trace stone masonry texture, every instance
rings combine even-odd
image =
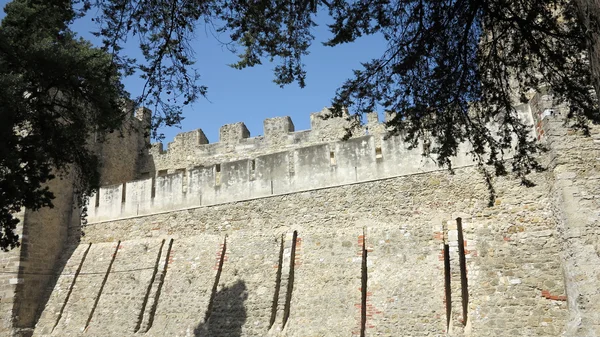
[[[63,207],[61,244],[48,249],[62,253],[46,258],[50,270],[42,286],[35,268],[30,275],[18,272],[32,263],[11,253],[1,259],[4,270],[0,308],[4,314],[0,331],[15,336],[366,336],[600,336],[600,234],[598,229],[600,188],[600,128],[592,127],[592,137],[577,134],[562,123],[563,108],[546,96],[535,96],[525,110],[535,125],[534,134],[550,150],[539,157],[548,169],[528,176],[535,186],[527,188],[512,176],[494,178],[496,198],[490,206],[488,187],[480,170],[462,159],[453,173],[420,162],[419,157],[402,150],[398,142],[383,140],[384,127],[370,117],[368,126],[354,143],[338,143],[344,124],[312,115],[312,131],[295,131],[289,117],[265,121],[265,137],[251,138],[241,122],[222,128],[222,142],[208,145],[201,130],[179,136],[166,152],[158,145],[125,166],[137,166],[137,172],[111,173],[111,184],[100,192],[99,205],[87,225],[81,225],[71,206]],[[410,169],[394,165],[405,160],[416,162]],[[118,176],[147,179],[125,184]],[[24,232],[30,223],[25,213]],[[33,247],[36,254],[45,250]]]

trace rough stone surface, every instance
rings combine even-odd
[[[346,134],[346,129],[351,125],[343,118],[325,118],[329,112],[326,108],[320,112],[311,114],[311,130],[294,131],[293,121],[288,117],[282,117],[264,120],[264,136],[251,137],[247,129],[243,123],[228,124],[220,128],[220,142],[208,144],[202,142],[198,143],[195,138],[177,136],[173,142],[169,143],[166,152],[161,143],[155,144],[146,155],[141,158],[140,178],[143,175],[154,176],[156,172],[165,170],[172,174],[176,169],[189,168],[201,166],[207,167],[215,164],[243,159],[255,158],[259,156],[338,140]],[[367,134],[366,129],[358,129],[354,133],[355,137]],[[197,130],[202,134],[202,130]]]
[[[361,283],[361,237],[365,229],[368,254],[367,331],[369,335],[393,336],[404,333],[415,336],[441,335],[446,331],[443,248],[445,226],[453,260],[458,259],[455,215],[463,217],[469,285],[469,332],[453,320],[452,331],[473,335],[560,335],[568,316],[559,254],[560,246],[550,198],[544,195],[548,186],[546,173],[531,177],[539,185],[526,190],[511,179],[495,181],[500,196],[495,207],[486,208],[487,189],[476,170],[470,167],[455,173],[438,172],[258,199],[87,225],[80,247],[90,243],[112,254],[116,240],[122,243],[92,321],[102,325],[100,330],[89,328],[87,334],[132,335],[140,315],[144,291],[149,288],[150,277],[141,271],[126,273],[128,260],[135,262],[137,268],[148,270],[157,258],[157,246],[165,239],[174,239],[166,275],[149,335],[203,335],[200,331],[212,331],[211,335],[255,336],[267,334],[293,336],[322,335],[358,335],[360,325]],[[282,326],[288,288],[292,231],[296,231],[300,239],[295,251],[293,288],[287,324]],[[226,252],[210,320],[205,321],[223,243],[227,235]],[[275,322],[270,326],[282,235],[285,242]],[[100,283],[81,280],[86,293],[96,296]],[[460,290],[453,295],[453,315],[462,316]],[[46,311],[56,311],[63,303],[57,297],[48,302]],[[67,323],[75,334],[85,327],[80,323]],[[127,247],[141,247],[144,242],[148,249],[130,248],[131,253],[124,253]],[[86,310],[64,310],[89,314],[91,301]],[[43,335],[43,324],[39,324],[35,334]],[[106,270],[107,257],[98,270]]]
[[[265,138],[244,138],[243,129],[235,123],[219,144],[203,144],[201,130],[178,136],[167,152],[151,150],[137,176],[150,172],[146,179],[101,188],[87,226],[72,220],[48,290],[41,305],[44,309],[35,324],[12,330],[16,335],[55,336],[357,336],[419,336],[599,336],[600,275],[598,219],[600,128],[592,128],[592,138],[579,135],[562,125],[560,105],[553,116],[544,113],[555,104],[549,96],[535,96],[530,104],[519,108],[535,125],[534,134],[551,149],[540,158],[549,169],[529,176],[536,186],[527,188],[512,177],[498,178],[493,181],[498,198],[488,207],[489,193],[482,174],[462,156],[453,175],[420,160],[419,151],[408,152],[398,139],[383,140],[380,136],[386,129],[370,115],[364,135],[349,142],[329,142],[343,131],[341,124],[313,116],[313,131],[293,132],[293,125],[286,117],[265,122]],[[5,293],[21,296],[18,274],[2,279]],[[12,303],[3,300],[0,309],[9,314]],[[9,268],[16,258],[9,256],[2,263]],[[35,279],[24,278],[24,283],[35,288]],[[2,321],[5,330],[15,323]]]
[[[57,178],[49,182],[48,186],[55,195],[54,208],[45,208],[35,212],[26,209],[18,216],[21,220],[18,233],[22,235],[21,247],[1,256],[0,263],[3,268],[0,277],[0,309],[2,313],[2,320],[0,324],[0,335],[7,336],[13,333],[19,336],[30,336],[51,293],[52,288],[65,265],[59,261],[61,255],[70,255],[75,247],[66,246],[69,237],[79,233],[77,222],[79,213],[73,210],[73,180],[72,173],[68,172],[55,172]],[[139,170],[140,156],[145,139],[143,124],[142,120],[147,119],[147,111],[142,109],[136,112],[137,118],[131,118],[123,129],[107,136],[103,143],[97,138],[90,139],[89,146],[98,153],[101,159],[101,181],[105,184],[123,183],[135,178]],[[76,225],[72,231],[71,224]]]

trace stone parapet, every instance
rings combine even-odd
[[[252,158],[189,168],[182,167],[170,174],[100,188],[98,194],[91,197],[88,221],[91,223],[201,206],[218,204],[322,188],[356,183],[399,176],[429,172],[442,169],[429,157],[422,156],[422,146],[411,149],[404,142],[401,137],[363,136],[351,140],[322,144],[259,156]],[[455,168],[474,165],[465,144],[453,162]]]
[[[150,149],[138,177],[147,179],[102,188],[90,203],[89,222],[96,222],[181,209],[243,200],[393,177],[439,170],[433,154],[427,153],[423,144],[405,144],[403,134],[388,138],[386,124],[379,121],[377,113],[366,114],[364,125],[355,125],[345,110],[340,116],[333,116],[329,109],[311,114],[311,130],[295,131],[293,121],[288,117],[269,118],[264,121],[264,136],[250,138],[250,133],[243,123],[228,124],[220,128],[220,142],[210,144],[201,129],[178,134],[165,152],[162,143],[154,144]],[[455,168],[474,165],[469,155],[470,145],[462,144],[451,165]],[[518,116],[527,124],[534,125],[530,104],[517,107]],[[346,142],[340,140],[352,131],[352,138]],[[533,106],[537,108],[541,99],[537,96]],[[394,115],[388,112],[385,119],[389,121]]]

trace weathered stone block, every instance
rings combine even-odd
[[[244,123],[240,122],[232,124],[226,124],[220,128],[220,134],[219,141],[226,144],[233,144],[237,143],[242,139],[250,137],[250,133]]]
[[[284,136],[287,136],[289,132],[294,132],[295,130],[293,122],[289,116],[279,117],[265,119],[263,124],[264,126],[264,133],[267,138],[276,138]]]

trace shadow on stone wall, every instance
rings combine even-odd
[[[219,336],[228,337],[241,337],[242,329],[247,317],[246,310],[244,303],[247,298],[247,288],[243,281],[239,280],[234,284],[220,290],[215,295],[212,309],[207,318],[194,329],[194,336],[199,337],[215,337]]]
[[[78,246],[78,243],[70,243],[71,235],[81,236],[79,232],[74,229],[72,234],[64,223],[68,221],[63,219],[63,222],[56,222],[52,224],[42,221],[30,221],[23,225],[23,237],[20,252],[20,261],[26,263],[19,268],[18,278],[24,281],[16,285],[15,293],[15,305],[13,309],[14,319],[13,323],[18,336],[24,337],[31,336],[35,327],[43,312],[58,281],[68,261]],[[34,213],[36,217],[46,214],[55,215],[60,207],[46,208]],[[74,238],[78,242],[80,238]],[[46,248],[49,246],[54,248]]]

